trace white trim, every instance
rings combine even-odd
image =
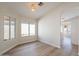
[[[45,43],[54,47],[61,48],[61,46],[55,44],[51,44],[45,41],[41,40],[38,41]]]

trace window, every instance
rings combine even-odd
[[[9,39],[9,20],[4,20],[4,39]]]
[[[30,35],[35,35],[35,24],[30,24]]]
[[[36,35],[35,34],[35,24],[22,23],[21,24],[21,35],[22,37],[27,36],[31,35],[30,36]]]
[[[28,32],[29,34],[28,29],[28,24],[26,23],[22,23],[21,26],[21,32],[22,38],[24,36],[28,36]]]
[[[4,40],[10,39],[14,39],[15,37],[15,20],[11,20],[11,18],[7,18],[9,19],[4,19]]]
[[[11,21],[10,23],[10,27],[11,39],[14,39],[15,37],[15,21]]]

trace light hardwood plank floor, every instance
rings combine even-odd
[[[66,48],[64,47],[60,48],[60,49],[49,45],[38,41],[39,42],[36,42],[28,43],[17,46],[4,54],[2,55],[5,56],[77,56],[78,54],[78,46],[74,45],[73,44],[72,48],[68,49],[70,48]],[[65,49],[66,49],[66,50],[65,51]]]

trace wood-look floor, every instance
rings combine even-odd
[[[62,45],[62,49],[61,47],[60,49],[49,45],[41,42],[31,42],[33,43],[29,43],[21,45],[20,45],[12,49],[4,54],[2,55],[5,56],[77,56],[78,54],[78,47],[74,45],[73,44],[72,48],[70,47],[66,47],[68,46],[64,47]]]

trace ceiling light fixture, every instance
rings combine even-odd
[[[39,4],[34,3],[31,5],[32,11],[34,11],[39,7],[43,5],[43,3],[41,2],[37,3]]]
[[[36,5],[34,4],[33,3],[31,9],[32,7],[32,11],[35,11],[36,9]]]

